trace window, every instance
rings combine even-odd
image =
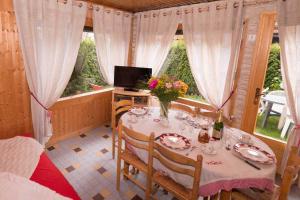
[[[201,95],[198,90],[193,76],[190,67],[188,59],[187,54],[186,48],[183,35],[182,36],[182,31],[178,31],[175,37],[168,55],[160,72],[159,75],[161,75],[165,74],[176,78],[181,80],[185,82],[189,87],[188,91],[185,97],[193,100],[204,101],[206,101],[204,99]]]
[[[63,97],[74,95],[101,89],[108,86],[107,85],[104,80],[99,71],[99,65],[97,59],[96,48],[95,44],[94,33],[89,29],[85,28],[84,33],[83,31],[82,39],[78,53],[77,59],[75,64],[74,69],[68,84],[62,96]]]

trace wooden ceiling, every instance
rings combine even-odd
[[[131,12],[139,12],[143,11],[160,9],[165,8],[171,7],[180,6],[198,3],[205,3],[215,1],[219,1],[217,0],[87,0],[87,1],[102,5],[111,7]]]

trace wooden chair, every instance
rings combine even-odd
[[[180,103],[171,102],[171,109],[184,111],[185,112],[191,115],[193,116],[191,117],[195,117],[197,112],[196,113],[196,109],[190,106]]]
[[[219,117],[219,113],[216,111],[209,111],[207,110],[203,111],[202,109],[198,108],[196,108],[196,112],[198,116],[199,115],[206,117],[211,118],[215,120],[217,120]],[[225,124],[229,126],[231,126],[233,122],[233,120],[231,119],[226,118],[228,117],[222,116],[222,119]]]
[[[120,188],[121,164],[121,160],[125,161],[124,162],[124,167],[122,171],[125,178],[130,180],[145,191],[145,199],[147,200],[150,198],[151,186],[152,165],[153,159],[152,155],[153,151],[154,137],[154,132],[149,136],[144,135],[144,134],[133,131],[122,125],[122,123],[120,120],[118,130],[119,128],[118,137],[118,147],[117,170],[117,189],[119,192]],[[129,172],[129,165],[132,165],[136,169],[146,174],[147,178],[147,182],[146,186],[142,184],[132,176]],[[142,149],[148,152],[148,164],[139,159],[133,152],[128,149],[133,147],[137,148]],[[125,142],[125,148],[122,148],[123,139]]]
[[[171,193],[177,198],[181,200],[194,200],[198,199],[198,195],[200,183],[200,179],[202,167],[202,156],[200,155],[197,156],[197,160],[194,160],[185,156],[176,153],[164,147],[159,144],[155,143],[154,146],[153,158],[157,159],[159,162],[167,168],[177,173],[187,175],[193,178],[193,185],[192,189],[184,187],[184,186],[174,181],[174,180],[158,171],[154,172],[152,179],[153,183],[157,184],[163,188],[167,191]],[[178,164],[179,165],[174,165],[174,162]]]
[[[114,102],[113,101],[112,108],[112,120],[111,124],[112,130],[112,154],[113,160],[115,157],[115,152],[116,140],[115,138],[117,125],[120,118],[122,114],[123,114],[133,107],[134,103],[133,104],[133,100],[120,100],[122,101]]]
[[[275,185],[274,186],[274,191],[272,192],[267,191],[263,191],[256,189],[239,189],[235,191],[232,192],[232,199],[235,200],[254,200],[258,199],[263,200],[288,200],[288,195],[290,191],[290,188],[300,168],[300,157],[298,156],[298,152],[297,147],[292,147],[288,161],[288,163],[283,176],[281,186]]]

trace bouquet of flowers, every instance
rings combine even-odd
[[[148,87],[150,90],[152,95],[157,96],[160,102],[161,112],[161,116],[165,117],[166,119],[168,116],[168,108],[171,101],[176,101],[179,97],[183,97],[186,93],[188,89],[187,83],[186,85],[182,80],[177,80],[166,75],[164,75],[159,78],[157,77],[152,77],[148,82]]]

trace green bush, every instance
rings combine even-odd
[[[94,40],[92,40],[92,39],[88,37],[81,42],[76,62],[73,73],[72,74],[69,82],[62,96],[63,97],[85,92],[91,91],[91,89],[90,84],[103,85],[107,85],[103,79],[99,72],[99,65],[97,59],[96,49]]]
[[[264,88],[269,88],[269,90],[278,90],[280,89],[280,85],[282,81],[282,78],[280,66],[280,47],[278,43],[274,43],[271,47],[268,63],[268,67],[267,69],[266,76],[264,84]]]
[[[194,96],[199,96],[200,94],[198,90],[194,79],[191,71],[187,55],[186,47],[185,44],[183,40],[177,40],[173,42],[173,43],[170,51],[160,73],[161,74],[167,74],[168,76],[172,76],[185,82],[189,87],[187,94],[187,95]]]

